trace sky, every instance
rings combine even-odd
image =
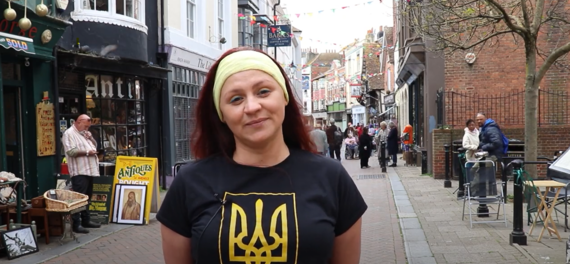
[[[302,30],[302,49],[309,48],[318,49],[321,53],[325,50],[339,50],[344,46],[354,41],[355,38],[363,39],[365,37],[367,30],[374,28],[378,29],[380,25],[387,26],[393,26],[392,11],[392,0],[384,0],[382,3],[378,0],[282,0],[281,5],[285,7],[293,26]],[[344,9],[341,7],[349,7]]]

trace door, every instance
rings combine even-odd
[[[6,168],[8,172],[14,173],[16,177],[20,178],[25,180],[24,175],[24,167],[23,148],[22,141],[23,143],[22,121],[21,98],[20,87],[3,86],[3,95],[4,115],[3,119],[5,123],[5,136],[6,158]]]

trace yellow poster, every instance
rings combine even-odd
[[[116,164],[112,190],[117,189],[114,187],[118,184],[147,185],[145,204],[144,220],[145,224],[149,224],[149,219],[150,211],[154,195],[156,195],[156,203],[159,204],[160,194],[159,196],[158,171],[158,158],[123,156],[118,156],[116,160]],[[113,208],[118,199],[113,191],[112,197],[113,205],[110,207]],[[110,222],[112,217],[113,213],[110,214]]]

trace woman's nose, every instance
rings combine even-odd
[[[248,98],[247,96],[244,106],[244,112],[247,113],[252,113],[261,109],[261,106],[259,101],[258,101],[259,99],[253,96],[249,96]]]

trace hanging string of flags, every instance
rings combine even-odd
[[[287,14],[272,16],[275,21],[283,20],[284,19],[299,18],[302,16],[307,17],[311,17],[316,14],[316,15],[325,13],[325,11],[330,10],[330,12],[334,13],[338,10],[343,10],[347,9],[351,7],[363,6],[372,4],[375,1],[368,1],[364,2],[351,5],[343,6],[339,6],[336,8],[324,9],[320,10],[316,10],[312,12],[299,13]],[[238,13],[239,20],[240,19],[248,19],[248,18],[253,21],[254,21],[253,23],[251,21],[249,22],[255,25],[255,16],[248,16],[241,13]]]

